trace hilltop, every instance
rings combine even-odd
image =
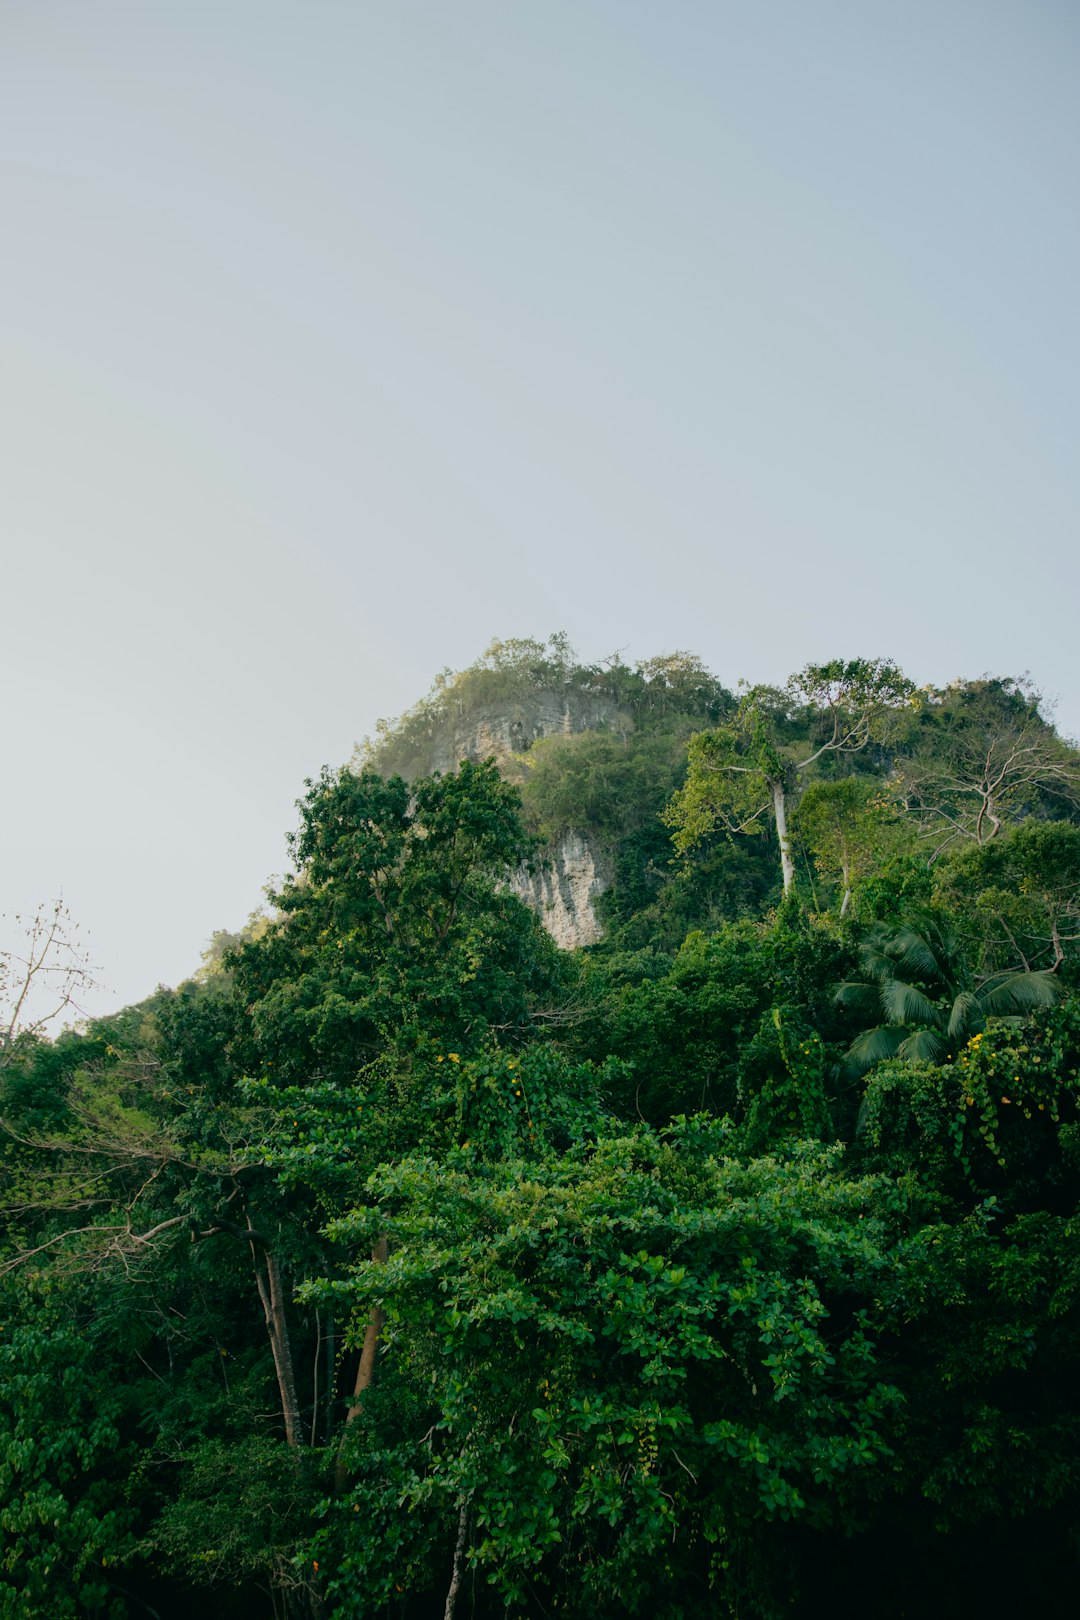
[[[695,731],[714,725],[734,707],[734,697],[694,654],[677,651],[629,665],[616,655],[594,664],[579,662],[563,633],[542,641],[531,639],[494,640],[480,658],[460,672],[443,671],[428,694],[398,719],[379,722],[375,735],[358,748],[356,764],[410,780],[455,769],[463,760],[495,759],[503,776],[521,789],[526,823],[542,841],[542,865],[516,875],[513,886],[542,916],[551,935],[565,948],[594,944],[604,936],[612,920],[646,905],[667,877],[672,851],[658,817],[685,774],[688,739]]]

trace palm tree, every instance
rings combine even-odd
[[[857,1077],[892,1056],[941,1064],[958,1051],[992,1016],[1016,1018],[1053,1004],[1063,992],[1052,972],[1009,969],[975,983],[968,969],[960,939],[939,916],[924,912],[892,930],[882,926],[870,932],[858,950],[865,979],[841,983],[834,994],[837,1004],[875,1022],[855,1038],[845,1055],[843,1066],[848,1076]]]

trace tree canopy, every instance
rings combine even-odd
[[[508,781],[492,759],[421,769],[430,707],[387,731],[366,764],[322,771],[300,797],[289,873],[246,929],[219,932],[191,980],[57,1034],[22,1012],[27,973],[73,989],[65,928],[30,937],[0,1047],[0,1616],[15,1619],[426,1620],[426,1616],[807,1620],[822,1614],[1071,1616],[1075,1606],[1080,1470],[1080,826],[1072,793],[1078,758],[1022,683],[978,681],[920,694],[888,659],[829,662],[735,699],[690,655],[583,667],[558,639],[500,643],[431,702],[482,706],[565,684],[605,696],[607,721],[530,741]],[[561,953],[511,885],[568,827],[603,848],[612,875],[600,944]]]

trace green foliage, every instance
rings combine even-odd
[[[316,1483],[309,1461],[270,1436],[252,1434],[227,1442],[213,1435],[198,1442],[184,1455],[172,1494],[138,1549],[142,1557],[152,1559],[160,1568],[198,1588],[241,1590],[253,1582],[272,1584],[278,1591],[295,1596],[315,1587],[297,1558],[297,1545],[308,1533]]]
[[[1070,1207],[1078,1194],[1075,1124],[1080,1072],[1080,1002],[1072,997],[1060,1007],[1041,1012],[1025,1024],[1006,1028],[1001,1023],[971,1037],[953,1067],[961,1096],[951,1131],[961,1163],[969,1176],[1002,1199],[1032,1198],[1039,1204],[1060,1200],[1064,1186]]]
[[[968,1038],[953,1061],[942,1065],[898,1060],[881,1063],[870,1076],[861,1113],[861,1147],[867,1163],[900,1174],[916,1174],[923,1185],[966,1209],[990,1199],[999,1210],[1074,1210],[1080,1191],[1080,1143],[1076,1123],[1080,1067],[1080,1002],[1073,997],[1022,1022],[995,1022]]]
[[[281,1620],[443,1613],[455,1574],[459,1614],[765,1620],[823,1614],[1072,1614],[1077,1567],[1067,1536],[1080,1511],[1080,1020],[1075,958],[1080,848],[1069,795],[1074,760],[1020,683],[980,682],[918,697],[887,660],[811,665],[782,689],[754,688],[738,703],[689,655],[585,667],[559,639],[497,644],[375,746],[412,778],[329,770],[308,786],[274,913],[213,944],[195,980],[51,1041],[29,1032],[7,1045],[0,1075],[0,1617],[133,1620],[137,1613],[274,1614]],[[615,874],[602,905],[609,937],[582,955],[559,952],[508,888],[509,875],[570,826],[584,832]],[[428,777],[421,758],[436,732],[540,691],[608,724],[519,749],[524,804],[491,762]],[[660,809],[683,805],[686,857],[673,863]],[[939,854],[914,835],[947,817],[964,846]],[[766,836],[731,843],[724,822],[744,811]],[[970,774],[979,747],[997,785]]]
[[[932,902],[934,889],[934,872],[921,851],[908,851],[891,855],[860,884],[858,899],[858,917],[868,924],[877,923],[899,926],[907,915],[927,909]]]
[[[673,833],[673,844],[680,854],[693,849],[719,825],[727,832],[760,836],[767,830],[774,784],[783,785],[789,768],[776,737],[786,718],[777,694],[757,688],[743,697],[734,719],[728,724],[690,738],[687,782],[673,798],[664,818]]]
[[[607,847],[655,822],[681,777],[685,764],[685,738],[677,731],[621,736],[603,730],[539,739],[528,752],[522,795],[526,817],[548,844],[570,828],[595,836]]]
[[[789,681],[784,691],[762,686],[747,688],[729,722],[690,738],[688,777],[664,814],[678,852],[688,854],[718,827],[730,834],[762,834],[771,823],[775,831],[786,895],[794,890],[794,870],[786,819],[808,770],[836,765],[836,761],[897,740],[908,729],[913,701],[911,684],[889,660],[852,660],[809,666]]]
[[[0,1615],[13,1620],[45,1620],[92,1615],[119,1620],[128,1612],[111,1576],[132,1554],[134,1512],[126,1500],[122,1482],[134,1459],[120,1432],[125,1400],[103,1355],[108,1343],[85,1333],[50,1300],[48,1289],[33,1290],[32,1320],[13,1315],[10,1283],[0,1301],[3,1324],[0,1348]]]
[[[732,695],[705,667],[694,654],[677,652],[640,661],[630,673],[624,666],[612,665],[610,678],[619,680],[618,692],[640,729],[668,731],[676,723],[694,720],[715,724],[735,706]]]
[[[571,828],[586,836],[590,847],[610,869],[611,883],[595,904],[612,940],[624,943],[624,930],[677,947],[690,927],[738,914],[740,909],[751,909],[773,877],[728,844],[717,849],[711,862],[676,864],[661,813],[685,775],[687,735],[691,720],[675,715],[663,731],[645,730],[620,735],[600,730],[538,740],[526,754],[522,793],[525,818],[551,848]]]
[[[859,948],[859,961],[865,978],[841,983],[836,990],[837,1004],[868,1025],[852,1042],[845,1056],[845,1072],[854,1077],[893,1057],[937,1064],[954,1055],[971,1035],[982,1031],[991,1017],[1015,1018],[1054,1005],[1063,991],[1060,982],[1050,972],[1011,968],[979,980],[971,973],[963,942],[942,913],[928,911],[893,929],[880,926],[869,931]]]
[[[579,670],[565,634],[552,635],[546,643],[526,638],[493,641],[480,659],[460,673],[446,669],[438,676],[429,694],[398,719],[378,721],[375,739],[367,739],[359,751],[359,764],[386,776],[402,776],[408,779],[426,772],[434,742],[451,720],[465,720],[488,708],[507,710],[538,689],[560,689],[576,675],[580,685],[587,672]]]
[[[849,960],[849,947],[827,927],[786,909],[769,923],[746,921],[725,925],[713,933],[691,932],[670,965],[645,952],[596,959],[586,983],[595,1000],[596,1014],[583,1026],[578,1040],[595,1060],[610,1053],[631,1065],[635,1076],[633,1096],[625,1098],[628,1110],[654,1122],[707,1107],[719,1114],[740,1114],[750,1103],[754,1084],[766,1080],[750,1044],[777,1007],[805,1022],[819,1040],[835,1041],[840,1026],[832,1003],[832,987]]]
[[[797,839],[811,854],[820,877],[838,889],[840,902],[845,909],[849,895],[857,899],[867,879],[884,870],[910,844],[910,828],[902,822],[897,801],[878,777],[845,777],[833,780],[819,780],[809,785],[792,814],[792,829]]]
[[[0,1076],[0,1107],[7,1120],[30,1132],[62,1128],[68,1117],[68,1101],[74,1075],[87,1061],[91,1051],[99,1059],[104,1056],[107,1042],[104,1034],[83,1035],[65,1031],[54,1043],[42,1040],[23,1043],[18,1054]]]
[[[368,739],[359,751],[359,763],[388,776],[398,774],[410,780],[429,771],[433,748],[448,731],[483,715],[512,713],[525,710],[538,694],[554,694],[561,702],[569,695],[599,702],[611,716],[621,716],[622,726],[666,730],[672,718],[691,716],[701,723],[714,723],[732,703],[730,695],[694,655],[682,652],[655,657],[630,668],[616,655],[600,664],[579,664],[565,634],[556,633],[543,642],[527,638],[493,641],[483,656],[462,672],[442,671],[429,694],[399,719],[379,721],[374,739]]]
[[[835,751],[854,752],[871,742],[881,745],[902,738],[910,729],[910,716],[917,706],[913,684],[892,660],[878,659],[831,660],[821,664],[809,664],[790,679],[787,690],[793,703],[802,706],[816,731],[817,739]]]
[[[405,1603],[445,1587],[453,1546],[452,1510],[440,1513],[429,1500],[424,1511],[413,1511],[410,1493],[416,1481],[416,1457],[426,1442],[423,1437],[436,1415],[429,1399],[430,1385],[418,1393],[408,1367],[398,1362],[394,1365],[394,1395],[389,1404],[376,1389],[367,1400],[356,1430],[355,1448],[364,1463],[345,1498],[324,1497],[314,1511],[319,1527],[313,1530],[305,1551],[304,1565],[317,1574],[333,1615],[343,1617],[399,1612]]]
[[[714,838],[710,847],[696,852],[693,860],[677,862],[670,860],[670,841],[659,823],[619,843],[614,859],[612,886],[593,903],[608,932],[598,951],[606,955],[647,950],[673,957],[690,933],[718,931],[732,921],[758,919],[780,900],[780,889],[772,851],[762,839],[736,843]]]
[[[943,691],[927,689],[922,696],[919,727],[908,756],[899,761],[899,787],[921,823],[931,851],[939,852],[970,840],[981,845],[994,839],[1005,825],[1032,815],[1068,815],[1080,807],[1080,752],[1059,737],[1040,711],[1040,696],[1024,680],[988,679],[956,683]]]
[[[390,1232],[391,1261],[356,1265],[346,1291],[363,1315],[374,1298],[387,1310],[392,1350],[430,1390],[435,1421],[413,1450],[408,1471],[398,1455],[393,1484],[415,1514],[448,1523],[466,1509],[469,1567],[510,1607],[555,1601],[566,1614],[712,1614],[755,1595],[754,1612],[779,1612],[785,1524],[850,1522],[856,1501],[885,1491],[901,1397],[879,1368],[866,1309],[851,1311],[851,1295],[872,1296],[889,1219],[886,1189],[844,1181],[835,1159],[810,1151],[790,1161],[743,1164],[727,1155],[724,1129],[705,1118],[679,1124],[663,1138],[643,1129],[607,1134],[564,1155],[483,1168],[464,1153],[445,1166],[424,1158],[383,1170],[370,1187],[378,1205],[334,1225],[338,1241],[364,1248],[372,1231]],[[355,1567],[368,1547],[378,1568],[383,1534],[395,1534],[385,1491],[379,1503],[364,1493],[346,1541],[325,1532],[320,1562],[343,1617],[372,1614],[389,1593],[337,1580],[338,1558]],[[868,1201],[881,1203],[874,1221],[864,1220]]]
[[[903,1356],[916,1398],[909,1402],[910,1423],[905,1439],[905,1468],[933,1534],[944,1539],[973,1524],[987,1527],[981,1547],[989,1572],[979,1612],[1007,1612],[1014,1604],[993,1590],[1024,1557],[1016,1546],[1057,1515],[1072,1516],[1080,1474],[1077,1448],[1080,1426],[1075,1384],[1075,1334],[1080,1304],[1076,1219],[1037,1212],[1003,1222],[991,1204],[960,1220],[923,1226],[901,1249],[902,1264],[894,1269],[885,1301],[892,1313],[892,1327],[882,1349]],[[1072,1581],[1072,1561],[1059,1551],[1057,1569],[1049,1573],[1048,1591]],[[1050,1612],[1068,1612],[1064,1590]]]
[[[831,1140],[836,1133],[831,1106],[828,1048],[817,1031],[804,1017],[775,1005],[762,1018],[757,1031],[742,1053],[740,1064],[740,1100],[746,1112],[742,1136],[750,1148],[759,1150],[785,1138]]]
[[[1080,938],[1080,827],[1069,823],[1029,819],[988,843],[968,847],[938,868],[935,890],[940,906],[964,916],[966,926],[977,931],[980,970],[992,975],[1020,959],[1031,968],[1063,969],[1063,977],[1076,984],[1077,943]]]
[[[385,781],[373,772],[325,771],[301,803],[301,827],[292,844],[299,870],[274,898],[280,914],[261,936],[225,958],[248,1018],[239,1051],[249,1072],[266,1074],[277,1084],[308,1083],[317,1078],[345,1084],[389,1049],[406,1052],[428,1045],[477,1045],[491,1026],[529,1038],[536,1004],[559,997],[564,966],[537,922],[498,882],[535,848],[520,824],[518,791],[500,779],[493,763],[464,763],[457,773],[407,785],[400,777]]]

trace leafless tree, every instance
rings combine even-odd
[[[968,843],[983,845],[997,837],[1003,826],[1035,811],[1045,797],[1080,808],[1080,755],[1039,712],[1039,695],[1023,681],[982,680],[930,695],[923,738],[914,755],[900,763],[894,785],[910,811],[917,815],[933,845],[932,860],[954,845]]]
[[[0,1068],[10,1061],[19,1041],[39,1035],[66,1012],[83,1015],[82,999],[98,985],[88,952],[78,936],[79,930],[62,898],[40,905],[32,916],[15,913],[3,918],[22,935],[20,944],[14,949],[0,949]]]

